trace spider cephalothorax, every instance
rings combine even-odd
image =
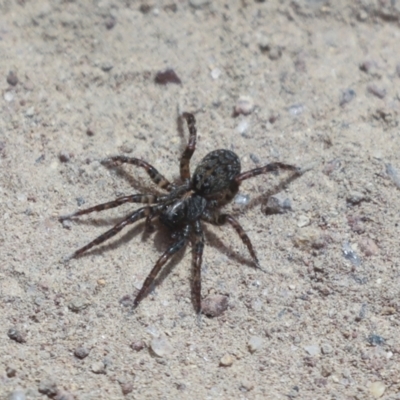
[[[228,223],[234,228],[243,242],[247,247],[255,264],[259,269],[259,263],[251,242],[249,238],[239,223],[233,216],[220,212],[220,208],[230,202],[235,196],[242,181],[258,175],[282,169],[292,171],[293,177],[301,175],[300,169],[291,165],[280,163],[273,163],[242,173],[239,157],[232,151],[224,149],[216,150],[207,154],[199,164],[191,177],[190,170],[190,160],[195,150],[197,137],[194,115],[185,112],[183,116],[187,122],[190,134],[188,144],[181,157],[180,168],[181,185],[172,184],[152,166],[143,160],[121,156],[114,156],[103,161],[104,164],[112,164],[117,165],[125,163],[144,168],[154,183],[169,193],[164,195],[138,194],[120,197],[110,202],[101,204],[60,217],[60,221],[86,214],[116,207],[127,202],[147,204],[126,217],[112,228],[81,248],[75,251],[67,260],[77,257],[93,247],[104,242],[118,233],[126,226],[146,217],[146,225],[151,227],[151,221],[156,218],[171,231],[173,242],[158,260],[145,281],[134,301],[135,307],[143,299],[163,266],[171,257],[186,245],[189,240],[193,243],[192,247],[194,272],[193,285],[194,305],[197,313],[201,313],[201,269],[204,240],[202,225],[203,221],[216,225],[222,225]]]

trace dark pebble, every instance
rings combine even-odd
[[[15,328],[10,328],[8,331],[8,337],[13,340],[19,343],[23,343],[26,342],[26,339],[24,334],[20,331]]]
[[[43,394],[47,395],[49,397],[53,397],[57,395],[58,391],[56,383],[53,380],[49,379],[43,379],[39,384],[39,386],[38,391]]]
[[[82,346],[77,348],[74,351],[74,356],[80,359],[84,359],[85,358],[89,355],[90,351],[90,350]]]
[[[175,3],[170,3],[172,4],[168,4],[164,6],[164,10],[166,11],[177,12],[178,7],[177,6]]]
[[[70,155],[67,153],[63,151],[61,151],[58,156],[60,161],[63,162],[69,162],[70,160]]]
[[[166,70],[158,72],[155,77],[155,83],[162,85],[165,85],[169,83],[180,84],[182,83],[180,79],[177,75],[173,69],[166,69]]]
[[[105,21],[105,25],[106,29],[111,30],[116,24],[116,19],[113,17],[108,17]]]
[[[6,370],[7,377],[12,378],[16,376],[17,370],[12,366],[8,366],[7,365]]]
[[[17,76],[14,71],[10,71],[8,74],[6,79],[8,84],[13,85],[11,86],[15,86],[17,85],[19,81]]]
[[[343,91],[341,95],[339,104],[343,107],[346,104],[351,102],[356,96],[356,92],[352,89],[347,89]]]
[[[215,317],[221,315],[228,307],[228,297],[223,295],[211,295],[207,297],[202,301],[201,305],[202,313],[206,315],[211,317]]]
[[[372,334],[368,336],[367,340],[370,345],[375,346],[380,345],[378,346],[384,345],[385,341],[385,339],[384,338],[380,336],[375,334]]]
[[[359,66],[360,70],[369,74],[376,70],[377,69],[377,65],[376,62],[367,60],[369,61],[367,61],[362,62]]]
[[[95,132],[93,128],[94,127],[88,127],[86,131],[86,134],[89,136],[94,136]]]
[[[147,4],[142,4],[141,6],[140,4],[139,11],[142,12],[143,14],[147,14],[151,11],[152,7],[151,5]]]
[[[375,85],[376,84],[371,84],[367,86],[367,88],[368,92],[381,99],[383,99],[386,95],[386,90]]]

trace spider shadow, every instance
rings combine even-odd
[[[216,249],[231,259],[234,259],[237,263],[245,265],[254,269],[259,270],[254,264],[253,260],[245,257],[235,252],[227,245],[221,240],[219,236],[209,230],[208,227],[203,225],[203,228],[206,240],[206,244],[210,244],[210,246]],[[241,243],[239,236],[238,238],[239,242]]]
[[[135,178],[121,166],[123,165],[118,166],[105,164],[103,165],[109,170],[114,172],[116,175],[124,180],[134,189],[139,193],[145,194],[149,194],[162,195],[167,193],[157,190],[157,187],[154,183],[154,186],[148,186],[140,181],[142,180]]]
[[[270,188],[265,192],[261,193],[254,198],[250,200],[248,204],[244,207],[241,207],[240,211],[243,211],[247,209],[253,209],[254,207],[266,205],[269,198],[270,197],[277,194],[286,189],[288,185],[300,176],[295,175],[287,177]]]

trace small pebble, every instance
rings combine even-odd
[[[74,351],[74,356],[80,359],[84,359],[85,358],[89,355],[90,351],[90,350],[85,347],[82,346],[77,348]]]
[[[69,302],[68,307],[71,311],[75,312],[79,312],[83,310],[89,306],[91,304],[85,299],[80,297],[76,297]]]
[[[19,343],[23,343],[26,342],[25,334],[15,328],[10,328],[7,333],[9,338]]]
[[[240,194],[240,193],[236,195],[234,199],[235,204],[242,206],[248,205],[250,201],[250,196],[246,194]]]
[[[25,114],[27,117],[32,118],[35,114],[35,109],[32,105],[32,107],[28,108],[25,113]]]
[[[272,46],[269,51],[268,56],[270,60],[275,60],[279,59],[282,55],[282,50],[280,46]]]
[[[243,115],[247,115],[251,114],[254,108],[254,103],[252,98],[248,96],[241,96],[237,101],[234,110],[234,115],[237,116],[241,114]]]
[[[132,392],[134,387],[133,388],[133,384],[130,382],[126,382],[121,384],[121,390],[124,396]]]
[[[103,362],[99,361],[92,364],[90,368],[93,373],[98,374],[104,374],[105,372],[105,366]]]
[[[155,355],[162,358],[168,356],[173,353],[173,348],[171,344],[169,343],[165,337],[158,337],[160,338],[155,338],[151,341],[150,346],[150,348]]]
[[[280,192],[269,197],[266,205],[264,210],[263,211],[267,214],[281,214],[291,210],[292,209],[291,205],[291,201],[286,195],[284,192]]]
[[[228,297],[223,295],[211,295],[206,297],[206,298],[202,300],[201,307],[202,313],[208,316],[212,317],[216,317],[222,314],[228,307]]]
[[[368,343],[372,346],[382,346],[385,344],[385,340],[382,336],[374,334],[370,334],[367,339]]]
[[[391,179],[395,185],[396,187],[400,189],[400,177],[398,171],[390,164],[386,164],[386,172],[387,174]]]
[[[254,389],[254,385],[255,386],[253,382],[246,380],[242,380],[240,384],[239,389],[243,392],[248,392]]]
[[[245,118],[244,120],[240,121],[236,129],[243,137],[247,137],[246,133],[249,127],[249,123]]]
[[[351,247],[349,243],[348,242],[344,242],[342,247],[342,251],[345,258],[346,259],[350,261],[354,266],[358,266],[361,265],[361,260],[359,257]]]
[[[381,99],[383,99],[386,95],[386,91],[384,88],[378,87],[378,86],[374,84],[371,84],[367,86],[367,91],[377,97]]]
[[[15,72],[10,70],[7,76],[7,83],[13,86],[15,86],[17,85],[19,81],[17,76]]]
[[[270,49],[270,41],[269,37],[265,34],[261,33],[258,40],[258,45],[261,51],[264,52],[268,52]]]
[[[220,366],[227,367],[231,366],[233,364],[234,360],[233,356],[229,355],[231,354],[225,354],[220,360]]]
[[[362,201],[366,201],[368,200],[366,196],[362,193],[357,191],[352,191],[347,195],[346,200],[347,202],[353,205],[356,205],[362,202]]]
[[[89,126],[86,131],[86,134],[89,136],[94,136],[95,134],[95,130],[93,126]]]
[[[213,68],[211,71],[211,75],[212,79],[217,80],[221,75],[222,71],[218,68]]]
[[[325,247],[327,243],[327,238],[320,234],[319,230],[309,227],[305,227],[295,234],[293,238],[293,243],[294,241],[295,246],[309,251],[313,249],[320,249]]]
[[[304,106],[301,104],[296,104],[294,105],[293,105],[288,108],[289,114],[291,114],[293,116],[297,116],[303,113],[304,111]]]
[[[9,102],[13,101],[14,97],[14,94],[11,92],[5,92],[3,98],[4,96],[4,100],[7,102]]]
[[[304,350],[311,356],[318,356],[316,355],[320,354],[320,347],[316,345],[307,345],[309,346],[304,346]]]
[[[321,352],[325,355],[331,354],[333,351],[333,347],[329,344],[327,343],[325,343],[321,345]]]
[[[359,242],[359,246],[364,255],[368,257],[376,255],[379,253],[379,249],[375,242],[371,239],[369,238],[361,238]]]
[[[57,400],[73,400],[75,399],[73,395],[71,393],[63,391],[59,391],[55,397],[52,399]]]
[[[60,161],[63,162],[69,162],[70,160],[70,156],[67,152],[61,151],[58,156]]]
[[[248,347],[250,352],[253,353],[261,349],[263,344],[263,339],[260,337],[256,336],[252,336],[249,340],[248,343]]]
[[[143,14],[147,14],[151,11],[152,7],[151,5],[147,4],[141,4],[139,8],[139,11],[143,13]]]
[[[107,61],[105,62],[103,62],[100,66],[101,70],[104,72],[108,72],[113,68],[113,64],[111,62]]]
[[[200,9],[206,6],[210,3],[210,0],[190,0],[189,2],[190,6],[191,6],[196,9]]]
[[[7,377],[12,378],[16,376],[17,371],[15,367],[13,366],[7,366],[6,369],[6,373]]]
[[[352,89],[347,89],[343,91],[341,95],[339,104],[343,107],[346,104],[350,103],[356,96],[356,92]]]
[[[57,385],[52,379],[45,379],[41,381],[40,381],[38,389],[39,392],[48,396],[49,397],[54,397],[57,393],[58,392]]]
[[[369,389],[371,395],[376,399],[380,398],[384,393],[386,388],[385,383],[381,381],[378,381],[371,383]]]
[[[178,84],[182,84],[181,80],[173,69],[165,69],[167,70],[157,72],[156,76],[155,77],[155,83],[162,85],[165,85],[169,83]]]
[[[105,25],[106,29],[111,30],[116,24],[116,19],[113,17],[112,16],[108,17],[105,21]]]
[[[377,75],[378,73],[378,66],[376,62],[374,61],[369,60],[362,62],[359,66],[360,70],[367,73],[371,75]]]
[[[140,340],[131,343],[130,346],[134,351],[138,352],[145,348],[145,344],[144,341]]]
[[[399,62],[396,66],[396,72],[399,78],[400,76],[400,64]]]
[[[309,220],[311,219],[304,215],[300,215],[297,222],[297,226],[301,228],[310,225],[311,221]]]
[[[255,164],[259,164],[261,160],[260,159],[256,154],[252,153],[251,152],[249,156],[250,158],[253,162]]]
[[[8,394],[7,399],[8,400],[25,400],[27,399],[25,394],[23,390],[20,390],[18,389]]]

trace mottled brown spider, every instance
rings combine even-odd
[[[120,197],[112,201],[101,204],[60,217],[60,221],[91,213],[117,207],[127,202],[147,204],[133,212],[115,226],[73,253],[66,260],[77,257],[93,247],[106,241],[117,234],[128,225],[145,218],[147,227],[152,225],[152,220],[158,217],[159,221],[170,230],[173,242],[157,261],[134,300],[135,308],[148,292],[150,287],[166,262],[176,253],[186,245],[189,240],[192,242],[193,266],[194,275],[192,284],[195,310],[199,314],[201,310],[201,270],[204,241],[202,221],[217,225],[231,224],[247,248],[257,268],[260,268],[258,259],[249,238],[237,220],[229,214],[221,213],[219,209],[230,202],[238,192],[239,185],[245,180],[253,177],[280,169],[292,171],[295,178],[301,174],[301,170],[294,166],[278,162],[273,163],[241,173],[241,167],[239,157],[232,151],[225,149],[216,150],[207,154],[196,168],[193,175],[190,174],[190,160],[195,150],[197,135],[194,116],[190,113],[183,113],[189,129],[189,140],[180,160],[180,175],[182,182],[179,186],[171,183],[152,166],[143,160],[121,156],[114,156],[104,160],[103,164],[119,165],[125,163],[130,164],[143,168],[155,184],[169,193],[164,195],[142,194],[136,194]]]

